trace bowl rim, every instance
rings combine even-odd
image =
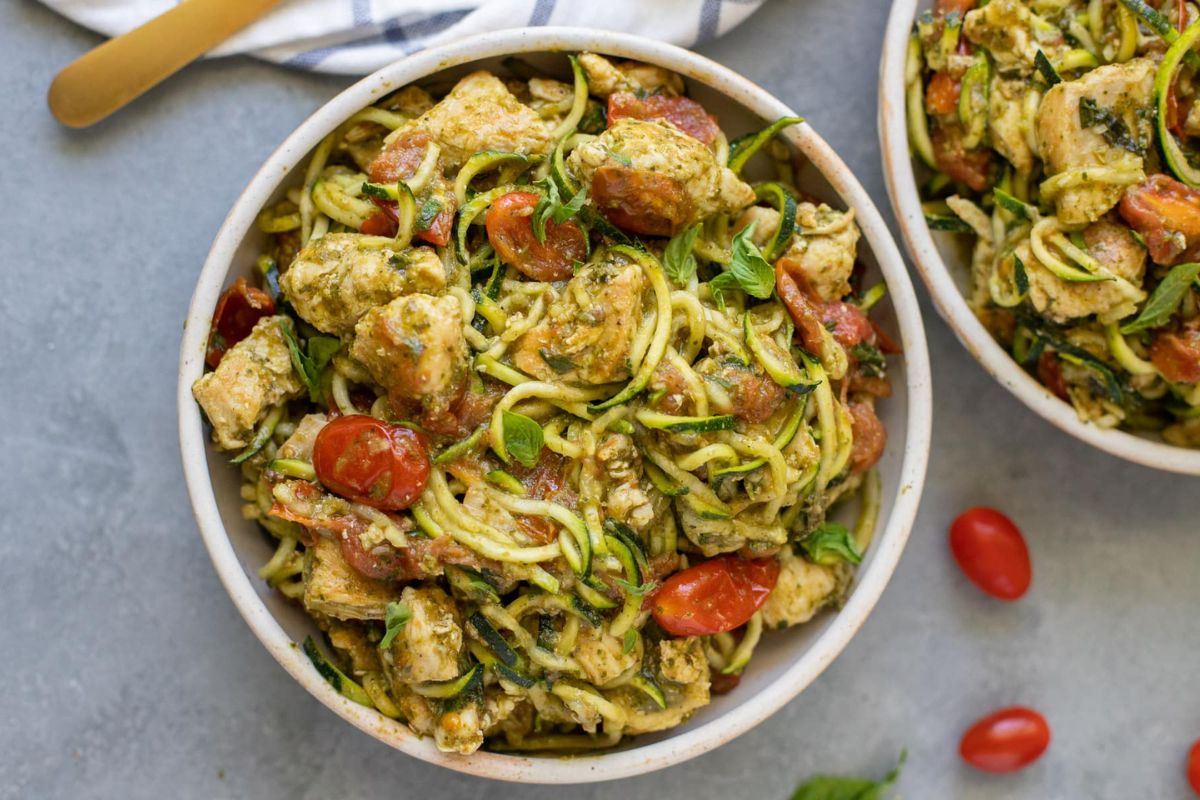
[[[1036,414],[1068,434],[1107,453],[1144,466],[1182,474],[1200,475],[1200,449],[1190,449],[1146,438],[1118,429],[1105,429],[1079,419],[1073,408],[1050,392],[1023,369],[1001,347],[972,312],[935,243],[923,215],[909,148],[905,96],[906,53],[910,32],[921,0],[894,0],[887,25],[880,62],[878,124],[884,175],[892,208],[910,256],[927,287],[939,313],[974,359],[996,380]]]
[[[778,678],[730,710],[696,728],[662,740],[608,753],[564,759],[480,752],[467,756],[442,753],[404,727],[340,696],[316,671],[270,612],[240,562],[222,522],[207,464],[207,441],[190,384],[202,374],[205,345],[212,308],[234,263],[234,255],[261,209],[282,180],[332,128],[381,95],[442,70],[476,60],[519,53],[590,50],[659,64],[704,84],[759,116],[769,119],[794,114],[785,104],[728,68],[682,48],[628,34],[573,28],[546,27],[488,32],[407,56],[346,88],[299,125],[266,160],[237,199],[218,232],[196,283],[181,342],[177,402],[184,473],[198,527],[222,584],[257,638],[288,673],[320,702],[359,729],[409,755],[467,774],[513,782],[566,784],[602,781],[642,774],[686,761],[724,744],[770,716],[815,679],[844,648],[874,607],[895,569],[914,521],[924,482],[930,444],[932,406],[929,362],[919,306],[899,251],[875,205],[847,167],[807,123],[786,133],[848,206],[855,208],[862,231],[886,280],[904,348],[908,402],[904,450],[891,514],[875,540],[875,554],[859,575],[848,602],[816,640]]]

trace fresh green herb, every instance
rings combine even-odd
[[[281,319],[279,326],[288,347],[293,367],[308,390],[311,402],[319,402],[322,396],[322,372],[342,345],[338,338],[317,335],[310,337],[307,342],[307,352],[302,351],[290,323]]]
[[[566,357],[552,352],[544,348],[540,348],[539,353],[544,362],[553,369],[556,373],[561,374],[577,369],[577,365],[570,359]]]
[[[1019,297],[1024,298],[1029,291],[1030,285],[1027,270],[1022,260],[1014,251],[1013,256],[1014,284]]]
[[[608,154],[611,159],[626,167],[632,167],[632,162],[629,157],[611,150],[609,150]]]
[[[636,585],[624,579],[613,577],[613,582],[628,594],[638,597],[642,597],[656,589],[659,585],[657,581],[648,581],[640,585]]]
[[[383,185],[375,184],[368,182],[363,182],[361,189],[361,193],[366,196],[385,200],[390,199],[395,199],[394,195],[387,190]]]
[[[634,628],[630,628],[625,633],[623,639],[623,653],[626,654],[632,653],[636,647],[638,639],[638,631]]]
[[[589,100],[583,116],[578,124],[578,132],[596,135],[602,133],[607,127],[607,114],[605,105],[600,103]]]
[[[1053,86],[1063,81],[1056,70],[1044,53],[1039,49],[1035,55],[1034,64],[1036,68],[1042,76],[1048,86]]]
[[[927,225],[931,230],[955,233],[973,233],[974,229],[967,223],[955,216],[929,214],[925,214],[925,218]]]
[[[431,196],[424,201],[418,213],[415,224],[416,230],[421,231],[426,231],[431,227],[443,208],[443,204],[438,200]]]
[[[544,243],[546,223],[549,219],[560,226],[578,213],[586,200],[587,194],[586,188],[581,188],[567,203],[563,203],[556,181],[546,178],[536,184],[544,190],[532,214],[531,221],[535,237],[539,243]]]
[[[679,284],[686,284],[696,272],[697,264],[693,251],[694,245],[701,226],[697,223],[672,237],[665,248],[663,260],[663,268],[670,279]]]
[[[377,646],[381,649],[387,649],[403,627],[412,619],[412,613],[407,603],[398,601],[388,603],[385,610],[385,633]]]
[[[1185,263],[1173,267],[1153,291],[1137,318],[1121,327],[1121,332],[1127,334],[1162,326],[1168,323],[1191,285],[1200,275],[1200,263]]]
[[[1088,97],[1082,97],[1079,102],[1079,118],[1081,127],[1086,128],[1099,127],[1102,137],[1111,144],[1138,155],[1143,155],[1145,150],[1131,135],[1123,119],[1110,110],[1099,106],[1094,98]]]
[[[509,454],[524,466],[531,468],[537,463],[544,440],[541,426],[531,418],[505,409],[502,414],[502,422],[505,441],[505,448]]]
[[[790,800],[881,800],[894,785],[906,760],[906,752],[902,752],[896,767],[880,781],[873,781],[865,779],[834,776],[817,776],[807,781],[796,789]]]
[[[855,546],[852,535],[845,526],[835,522],[826,522],[817,528],[800,541],[800,546],[814,563],[829,566],[843,560],[858,565],[863,559]]]
[[[737,288],[756,298],[764,299],[769,298],[774,290],[775,282],[774,271],[751,238],[756,223],[752,223],[737,234],[733,240],[731,250],[731,260],[729,270],[710,280],[709,286],[719,306],[724,306],[722,291],[726,289]]]
[[[857,362],[863,373],[872,377],[883,378],[886,372],[886,360],[882,351],[877,347],[867,342],[863,341],[853,345],[850,349],[850,354]]]

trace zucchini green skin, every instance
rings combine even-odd
[[[448,699],[456,697],[468,691],[476,685],[482,686],[482,677],[483,667],[477,664],[458,677],[447,681],[433,681],[415,684],[410,687],[417,694],[423,697],[437,699]]]
[[[251,442],[230,461],[234,464],[241,464],[259,452],[271,438],[276,427],[282,418],[284,410],[282,406],[277,406],[270,411],[260,424]]]
[[[762,250],[765,259],[773,264],[789,245],[796,228],[796,220],[797,202],[791,191],[778,182],[768,182],[755,186],[756,199],[773,201],[780,216],[780,225],[771,239]]]
[[[466,244],[467,233],[475,218],[485,211],[491,204],[504,195],[517,190],[516,186],[504,185],[478,194],[465,205],[460,211],[455,233],[457,256],[460,262],[464,264],[468,262],[468,250]],[[534,191],[534,186],[522,187],[522,190]]]
[[[582,580],[577,582],[575,588],[583,601],[592,608],[596,609],[605,610],[617,607],[617,602],[613,600],[603,593],[585,581]]]
[[[989,106],[990,62],[986,53],[982,51],[976,54],[974,61],[963,76],[957,112],[965,130],[963,141],[963,147],[970,149],[977,147],[982,141],[986,133],[989,114]]]
[[[316,480],[315,468],[311,463],[297,459],[275,459],[268,464],[268,469],[288,477],[309,481]]]
[[[639,690],[648,697],[661,709],[666,709],[667,705],[665,694],[662,688],[654,678],[644,671],[637,674],[630,680],[630,684]]]
[[[693,494],[682,495],[682,500],[688,505],[691,510],[703,519],[718,520],[728,520],[733,518],[732,512],[710,504]]]
[[[754,328],[749,310],[743,314],[743,332],[748,348],[773,381],[788,391],[798,395],[806,394],[816,388],[814,384],[808,383],[804,374],[794,362],[782,359],[765,344],[761,336]]]
[[[468,617],[468,623],[472,626],[489,649],[499,660],[504,665],[515,668],[519,662],[517,655],[507,641],[483,615],[478,609]]]
[[[500,599],[495,587],[483,574],[469,567],[446,564],[445,573],[452,587],[457,589],[474,602],[498,604]]]
[[[674,483],[669,476],[656,466],[648,461],[643,461],[643,467],[652,484],[659,492],[668,497],[676,497],[690,493],[690,489],[685,485]]]
[[[497,469],[489,472],[484,476],[486,480],[504,490],[514,494],[523,495],[527,493],[524,485],[519,480],[509,473],[501,469]]]
[[[514,162],[531,165],[539,158],[519,153],[487,150],[476,153],[469,158],[460,170],[456,177],[455,188],[455,196],[461,207],[469,201],[467,195],[471,181],[482,172],[505,163]]]
[[[730,430],[734,428],[735,419],[733,415],[717,415],[704,417],[671,415],[646,409],[642,409],[635,413],[635,418],[639,423],[648,428],[676,433],[703,433],[717,431]]]
[[[1167,165],[1177,178],[1186,184],[1195,187],[1200,186],[1200,171],[1191,165],[1178,141],[1167,126],[1168,114],[1168,102],[1174,75],[1185,56],[1193,53],[1192,48],[1200,36],[1200,24],[1193,24],[1177,38],[1167,51],[1157,71],[1154,85],[1157,113],[1157,129],[1163,155]]]
[[[762,130],[736,138],[730,145],[730,151],[727,165],[734,173],[739,173],[749,159],[767,143],[785,128],[804,123],[804,118],[796,116],[787,116],[776,120]]]
[[[774,446],[781,450],[789,445],[797,433],[803,421],[807,405],[807,399],[802,399],[787,420],[773,442]],[[714,470],[711,475],[711,479],[715,482],[725,477],[743,474],[756,470],[766,464],[766,458],[757,458],[752,460],[728,467]],[[816,384],[806,384],[815,388]]]
[[[965,222],[956,217],[948,216],[925,214],[925,219],[928,227],[932,230],[956,233],[974,233],[974,229]]]
[[[469,453],[477,447],[487,429],[486,424],[476,429],[471,435],[447,448],[432,459],[432,463],[440,465],[451,462]]]
[[[328,661],[311,636],[305,638],[303,645],[303,650],[317,671],[339,694],[356,703],[374,709],[374,704],[365,690]]]

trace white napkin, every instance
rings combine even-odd
[[[367,74],[409,53],[474,33],[527,26],[561,25],[629,32],[687,46],[723,35],[755,11],[765,0],[285,0],[278,7],[219,46],[210,55],[248,54],[296,68],[341,74]],[[79,24],[109,36],[121,34],[174,7],[175,0],[41,0],[45,4]]]

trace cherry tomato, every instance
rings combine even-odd
[[[1153,175],[1138,185],[1126,189],[1119,204],[1119,214],[1144,240],[1151,258],[1155,263],[1169,265],[1182,260],[1190,260],[1200,253],[1200,191],[1160,173]]]
[[[412,177],[423,159],[432,137],[427,131],[413,130],[400,135],[389,144],[387,148],[376,157],[368,167],[368,174],[373,183],[392,183]]]
[[[925,106],[929,114],[936,116],[945,116],[956,112],[961,92],[961,82],[953,77],[946,71],[938,71],[933,74],[927,87],[925,99]]]
[[[775,267],[777,293],[792,317],[799,337],[806,350],[810,352],[821,352],[825,329],[818,306],[812,301],[804,288],[806,284],[798,261],[785,257],[777,261]]]
[[[998,599],[1012,601],[1022,597],[1030,586],[1032,575],[1030,556],[1023,536],[1014,523],[1001,512],[989,508],[975,507],[964,512],[955,519],[950,528],[949,541],[954,558],[967,577],[981,590]]]
[[[934,8],[935,12],[943,15],[953,12],[957,12],[960,16],[975,7],[977,0],[935,0]]]
[[[851,473],[860,474],[871,468],[881,457],[886,445],[887,437],[886,428],[875,413],[873,403],[855,402],[849,404],[848,411],[851,417],[853,440],[850,459]]]
[[[217,366],[229,348],[248,336],[259,320],[274,313],[275,305],[270,295],[259,289],[249,286],[244,278],[240,278],[221,295],[214,312],[208,348],[206,354],[206,362],[212,369]]]
[[[713,144],[720,132],[716,119],[694,100],[682,96],[651,95],[640,99],[632,93],[616,92],[609,96],[607,115],[609,127],[618,119],[629,118],[644,120],[665,119],[680,130],[707,145]]]
[[[682,183],[673,177],[646,170],[616,165],[605,165],[595,171],[591,185],[591,197],[597,208],[614,225],[636,233],[651,236],[671,236],[683,229],[692,218],[693,204]]]
[[[1055,353],[1048,351],[1043,351],[1037,362],[1036,373],[1040,382],[1056,396],[1064,400],[1070,400],[1064,379],[1060,360]]]
[[[1191,748],[1188,755],[1187,766],[1187,776],[1190,787],[1200,797],[1200,739],[1198,739]]]
[[[384,541],[369,550],[364,549],[360,536],[361,531],[351,530],[338,535],[342,556],[353,569],[365,577],[377,580],[408,580],[416,577],[407,549],[398,549]]]
[[[1049,727],[1043,716],[1033,709],[1017,706],[998,710],[980,719],[967,730],[960,743],[960,755],[969,764],[979,770],[996,773],[1012,772],[1023,768],[1039,758],[1049,746],[1051,736]]]
[[[869,319],[858,305],[835,300],[823,304],[820,313],[822,323],[831,333],[834,339],[846,349],[850,348],[864,341],[873,342],[876,334]]]
[[[766,601],[778,578],[780,567],[775,559],[748,560],[734,555],[722,555],[702,562],[672,575],[651,598],[651,609],[655,620],[668,633],[678,636],[706,635],[732,630],[746,623]]]
[[[398,231],[398,223],[395,217],[384,210],[380,210],[365,220],[360,229],[361,233],[374,236],[394,237]]]
[[[1166,380],[1173,382],[1188,383],[1200,382],[1200,329],[1183,329],[1175,332],[1160,332],[1155,335],[1150,346],[1150,360]]]
[[[350,415],[336,418],[320,430],[314,444],[313,463],[318,480],[326,488],[343,497],[381,509],[396,510],[408,508],[422,493],[427,483],[431,466],[425,436],[410,428],[391,425],[373,417],[362,415]]]
[[[574,264],[586,260],[587,248],[586,236],[573,219],[560,224],[550,220],[546,220],[544,242],[538,242],[533,229],[531,216],[540,199],[539,195],[527,192],[512,192],[502,196],[491,205],[486,216],[486,228],[489,241],[504,262],[511,265],[523,274],[537,281],[554,281],[567,279],[573,274]]]
[[[985,148],[967,150],[962,143],[963,129],[957,125],[935,125],[932,130],[931,139],[935,159],[938,169],[954,180],[964,183],[975,191],[983,191],[990,183],[991,151]]]

